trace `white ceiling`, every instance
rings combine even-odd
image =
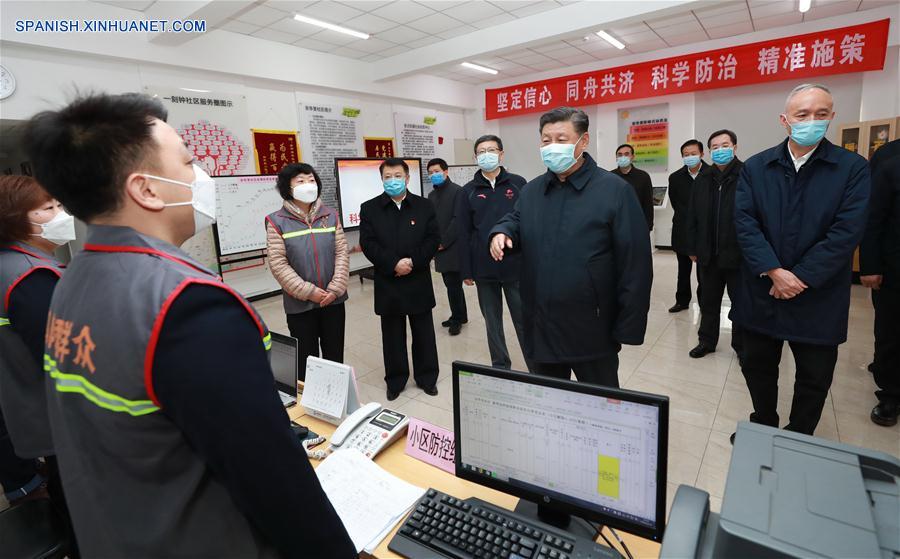
[[[578,2],[570,0],[388,0],[258,0],[235,12],[232,4],[232,16],[214,27],[229,31],[367,62],[374,62],[412,50]],[[624,43],[627,49],[620,51],[593,34],[562,35],[527,48],[512,48],[486,54],[468,61],[498,70],[500,74],[496,76],[461,67],[457,64],[431,67],[429,74],[474,84],[577,65],[632,53],[639,53],[707,40],[733,36],[760,30],[889,5],[900,5],[900,0],[812,0],[812,8],[803,15],[797,9],[798,0],[722,0],[700,8],[686,8],[661,18],[608,26],[604,29]],[[367,41],[293,20],[297,13],[371,34]],[[155,4],[155,0],[94,0],[143,12]],[[230,0],[216,0],[225,10]]]

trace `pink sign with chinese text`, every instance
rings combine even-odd
[[[420,420],[411,416],[407,433],[406,454],[455,475],[455,466],[454,462],[455,452],[455,440],[454,433],[442,428]]]
[[[864,24],[775,39],[583,73],[494,89],[485,89],[486,115],[487,120],[546,111],[558,106],[586,106],[618,101],[784,80],[797,80],[797,84],[811,77],[883,69],[888,39],[889,19]]]

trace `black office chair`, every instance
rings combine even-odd
[[[61,559],[65,557],[67,549],[65,531],[62,522],[48,499],[35,499],[0,512],[0,557],[12,559]]]

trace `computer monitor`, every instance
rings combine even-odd
[[[298,374],[298,359],[299,347],[297,339],[277,333],[271,332],[272,342],[270,353],[270,359],[277,390],[281,393],[282,402],[287,406],[296,403],[298,390],[297,386]]]
[[[455,467],[457,476],[538,504],[540,519],[565,527],[571,515],[658,541],[662,538],[665,522],[666,473],[668,428],[668,397],[660,396],[459,362],[453,362],[454,421],[456,438]]]

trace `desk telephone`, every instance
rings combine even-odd
[[[360,408],[344,420],[334,433],[331,439],[331,451],[343,448],[355,448],[361,451],[367,458],[374,458],[380,451],[388,446],[401,436],[408,426],[409,420],[408,416],[389,409],[382,409],[381,403],[373,402]]]

